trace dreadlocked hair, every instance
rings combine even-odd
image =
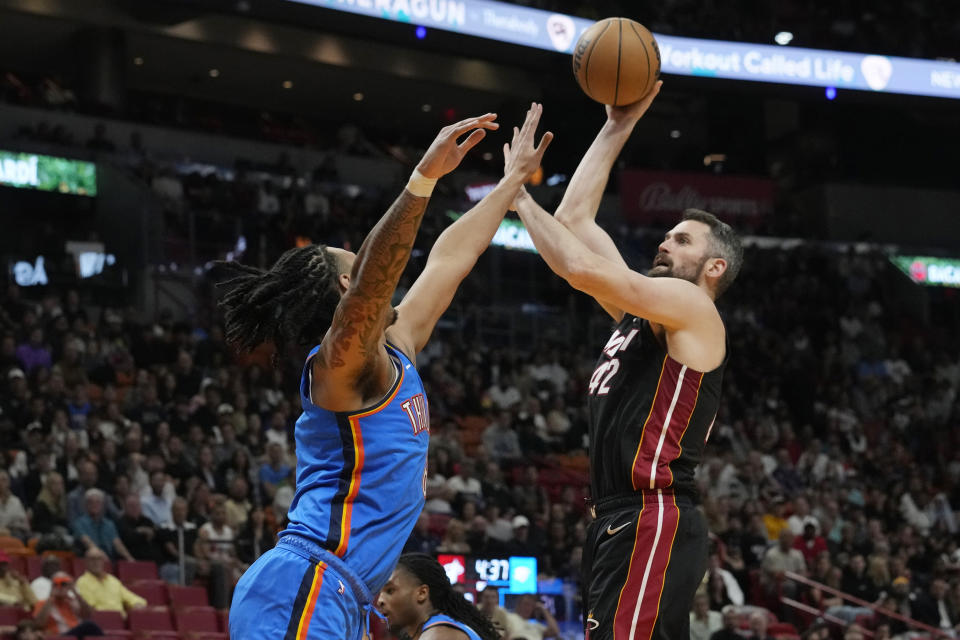
[[[429,555],[421,553],[403,554],[398,561],[398,565],[402,566],[412,575],[429,587],[429,597],[433,606],[437,611],[469,626],[484,640],[498,640],[500,636],[490,619],[452,587],[444,569],[436,559]]]
[[[288,346],[316,344],[329,328],[340,297],[338,278],[340,271],[338,260],[323,245],[310,245],[287,250],[268,271],[233,261],[219,261],[214,264],[234,274],[217,285],[228,290],[217,303],[224,314],[226,340],[240,350],[251,351],[264,342],[273,341],[279,356]]]

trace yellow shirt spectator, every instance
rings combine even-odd
[[[146,605],[146,600],[127,589],[115,576],[105,573],[99,577],[88,571],[77,579],[75,586],[77,592],[94,610],[103,611],[117,611],[125,615],[128,610]]]

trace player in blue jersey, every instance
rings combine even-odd
[[[403,640],[496,640],[500,637],[491,620],[458,592],[453,589],[444,569],[437,560],[427,554],[414,553],[401,556],[394,571],[381,591],[377,604],[380,611],[387,619],[391,631]]]
[[[442,233],[433,246],[424,270],[395,310],[390,301],[406,265],[432,189],[438,179],[456,168],[468,150],[498,126],[493,113],[445,127],[425,152],[406,188],[369,234],[357,254],[333,247],[310,246],[288,250],[268,271],[227,262],[239,275],[224,283],[231,290],[222,298],[228,340],[243,350],[272,340],[280,354],[289,345],[315,345],[306,360],[300,385],[302,412],[295,429],[297,462],[295,495],[278,545],[255,562],[237,583],[230,614],[231,639],[360,640],[373,596],[387,580],[424,504],[429,418],[426,396],[413,362],[462,281],[491,240],[510,202],[537,167],[553,135],[547,132],[536,147],[532,144],[542,107],[533,104],[521,129],[513,137],[525,150],[490,194]]]

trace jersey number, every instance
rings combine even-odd
[[[610,390],[609,385],[614,375],[618,372],[620,365],[619,358],[614,358],[600,365],[593,374],[589,386],[589,393],[597,395],[606,395]]]

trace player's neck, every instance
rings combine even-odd
[[[417,617],[421,621],[411,628],[405,630],[411,640],[418,640],[421,636],[423,632],[423,627],[430,618],[439,613],[436,609],[432,609],[428,612],[424,611]]]

